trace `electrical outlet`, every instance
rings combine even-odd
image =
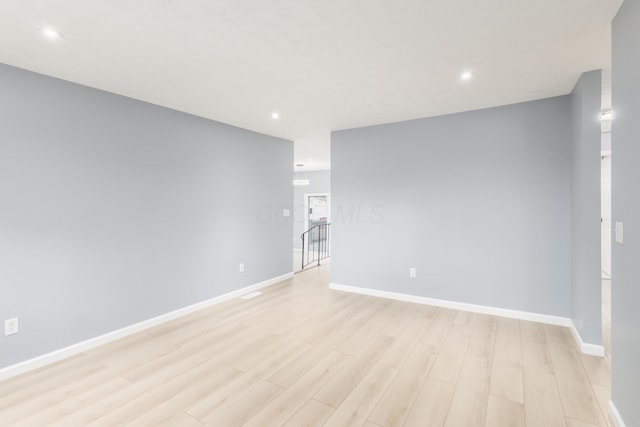
[[[240,263],[239,266],[239,272],[241,273],[245,271],[245,265],[244,263]]]
[[[16,334],[19,332],[19,318],[14,318],[5,320],[5,336]]]
[[[413,268],[413,267],[409,269],[409,277],[414,278],[416,277],[416,268]]]

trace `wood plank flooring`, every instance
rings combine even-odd
[[[427,426],[521,426],[534,427],[611,426],[605,407],[610,396],[610,359],[585,356],[576,349],[569,330],[565,328],[328,290],[328,265],[300,273],[296,277],[264,289],[263,295],[246,301],[238,298],[125,338],[49,366],[0,383],[0,426],[59,426],[230,426],[362,426],[366,427]]]

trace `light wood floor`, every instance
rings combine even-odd
[[[328,266],[298,274],[295,278],[264,289],[264,294],[251,300],[236,299],[139,333],[45,368],[0,383],[0,426],[9,426],[235,426],[356,426],[375,427],[398,426],[511,426],[572,427],[607,426],[606,407],[610,392],[610,360],[586,356],[577,352],[569,331],[564,328],[345,293],[328,289]]]

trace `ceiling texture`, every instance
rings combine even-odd
[[[264,133],[296,141],[295,163],[306,163],[302,171],[329,168],[329,131],[425,117],[532,100],[569,93],[582,71],[610,67],[610,23],[623,0],[191,0],[4,0],[0,2],[0,62]],[[64,34],[61,40],[47,40],[40,31],[50,26]],[[463,71],[473,71],[473,79],[462,83],[460,76]],[[272,119],[272,112],[279,112],[279,120]]]

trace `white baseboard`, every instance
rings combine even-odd
[[[580,334],[572,320],[570,320],[570,329],[578,347],[581,351],[584,354],[603,357],[605,356],[605,351],[603,345],[592,344],[583,342]]]
[[[608,409],[609,415],[615,426],[616,427],[626,427],[626,425],[623,420],[621,416],[613,402],[614,401],[609,401],[608,404]]]
[[[424,297],[392,292],[332,283],[330,285],[331,289],[409,302],[440,307],[517,319],[562,326],[569,327],[581,351],[586,354],[601,356],[605,356],[604,347],[599,345],[584,343],[581,338],[571,319],[564,317],[528,312],[458,302]]]
[[[0,369],[0,381],[7,379],[78,354],[113,341],[200,310],[259,289],[269,286],[294,276],[293,272],[291,272],[219,296],[134,324],[72,345],[4,368]]]
[[[564,317],[542,314],[513,310],[472,304],[431,298],[365,288],[336,284],[331,282],[330,287],[332,289],[397,300],[458,310],[473,312],[523,320],[531,321],[569,327],[571,323],[570,319]]]

